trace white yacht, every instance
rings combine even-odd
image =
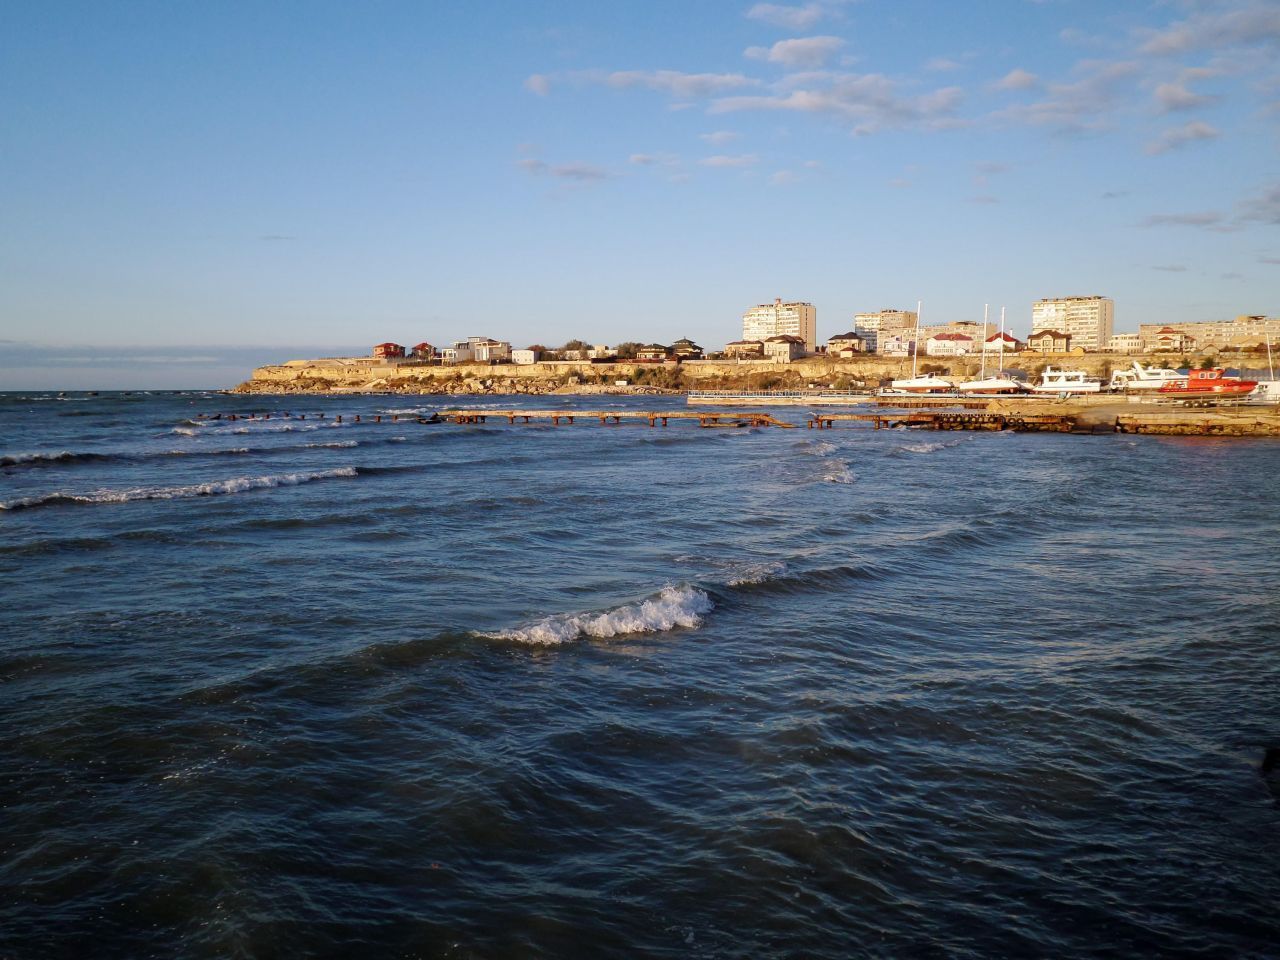
[[[1049,366],[1044,369],[1040,383],[1032,385],[1030,389],[1033,393],[1062,395],[1067,394],[1098,394],[1103,387],[1099,378],[1089,376],[1085,371],[1057,369]]]
[[[1280,380],[1260,380],[1254,389],[1241,400],[1243,404],[1251,406],[1261,406],[1280,405]]]
[[[922,394],[933,394],[954,391],[954,385],[951,381],[932,375],[925,375],[891,381],[890,388],[881,392],[887,395]]]
[[[1027,388],[1025,384],[1020,381],[1001,376],[997,376],[961,383],[955,387],[958,392],[966,394],[1010,394],[1024,392]]]
[[[1134,360],[1130,368],[1113,371],[1108,389],[1114,392],[1139,392],[1157,390],[1167,384],[1185,384],[1189,378],[1186,373],[1174,370],[1151,367],[1146,367]]]

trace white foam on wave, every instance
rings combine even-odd
[[[204,483],[169,487],[142,487],[122,489],[104,489],[82,494],[60,492],[0,502],[0,510],[14,510],[61,503],[121,503],[145,500],[168,500],[231,494],[257,489],[293,486],[319,480],[338,478],[355,478],[358,474],[354,467],[343,467],[324,471],[255,477],[242,477]]]
[[[303,447],[310,448],[352,448],[359,445],[359,441],[355,440],[341,440],[343,441],[305,443]]]
[[[858,478],[847,462],[837,459],[832,459],[824,463],[824,471],[821,478],[822,482],[846,485],[855,483]]]
[[[76,455],[69,451],[59,451],[57,452],[29,452],[0,455],[0,466],[10,466],[25,463],[52,462],[59,462],[73,459]]]
[[[582,637],[607,638],[627,635],[670,631],[676,627],[693,628],[702,624],[702,615],[714,608],[711,599],[704,591],[690,586],[668,586],[651,598],[605,611],[559,615],[542,619],[527,626],[480,635],[490,638],[539,645],[559,645]]]
[[[732,571],[726,583],[731,587],[759,584],[787,573],[787,564],[782,561],[768,561],[770,562],[746,563],[741,565]]]
[[[891,452],[900,453],[926,454],[953,447],[965,441],[961,439],[954,439],[947,441],[924,441],[913,443],[900,444],[893,447]]]

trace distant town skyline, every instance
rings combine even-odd
[[[0,388],[225,385],[203,379],[250,355],[254,364],[320,348],[486,335],[515,343],[692,339],[717,346],[738,338],[743,310],[781,298],[815,304],[819,341],[851,327],[854,314],[924,304],[923,323],[982,319],[983,303],[1007,306],[1010,328],[1024,337],[1037,299],[1097,295],[1114,298],[1116,332],[1148,324],[1280,313],[1280,7],[1260,0],[1204,0],[1124,6],[1079,0],[1010,0],[976,9],[911,0],[510,5],[484,2],[452,7],[393,2],[366,9],[337,3],[99,4],[54,1],[0,11],[0,111],[7,133],[0,189],[7,225],[0,239]],[[96,363],[41,365],[43,348],[112,359],[109,385]]]

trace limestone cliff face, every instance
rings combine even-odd
[[[812,357],[789,363],[762,361],[692,361],[676,365],[623,362],[612,364],[566,361],[519,365],[464,364],[445,366],[411,362],[390,363],[363,359],[301,360],[254,369],[252,378],[235,389],[242,393],[400,392],[430,394],[592,392],[611,388],[618,379],[630,382],[629,392],[644,390],[655,392],[694,389],[771,389],[811,385],[853,387],[911,375],[912,361],[871,355],[852,359]],[[1046,365],[1079,369],[1102,378],[1136,359],[1146,364],[1176,363],[1177,359],[1167,354],[1141,357],[1110,355],[1045,355],[1026,353],[1006,356],[1005,367],[1035,378]],[[977,377],[982,366],[979,358],[920,357],[918,369],[952,376]],[[988,360],[987,371],[992,373],[995,362]]]

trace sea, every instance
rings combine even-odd
[[[1274,957],[1280,949],[1280,771],[1266,763],[1280,732],[1280,440],[805,428],[805,408],[770,408],[799,427],[701,429],[694,423],[417,423],[446,406],[639,411],[683,408],[682,397],[475,398],[137,393],[0,395],[0,957],[422,957],[427,958]]]

